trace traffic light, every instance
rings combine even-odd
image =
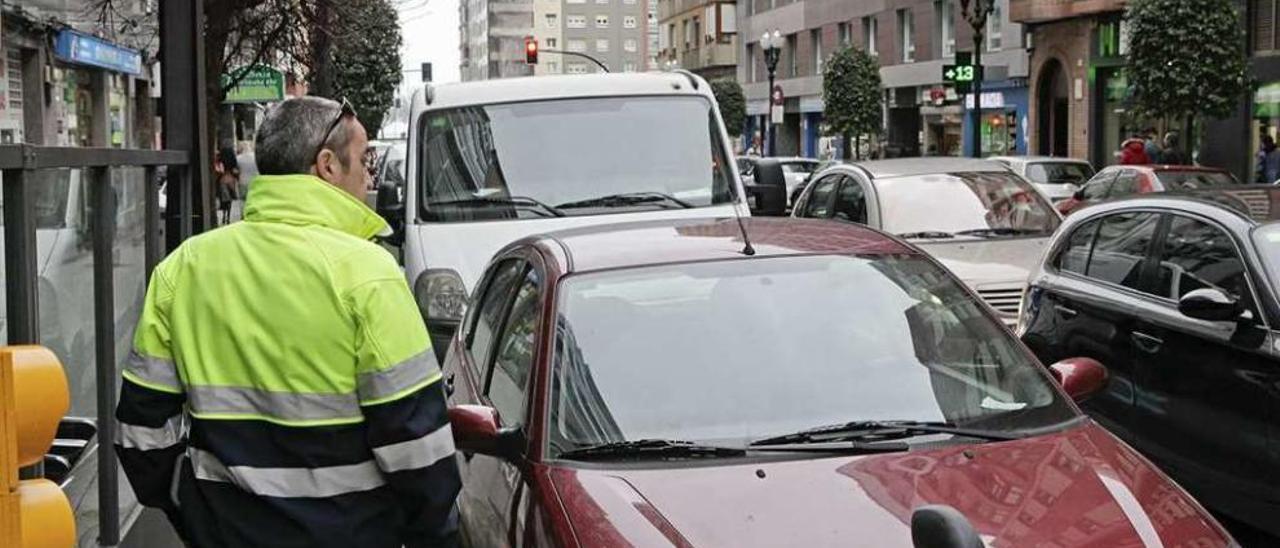
[[[0,546],[20,548],[70,547],[75,544],[75,524],[69,501],[58,485],[46,479],[19,480],[19,468],[41,463],[53,442],[59,423],[69,406],[68,384],[61,365],[53,353],[41,346],[11,346],[0,348]]]
[[[538,60],[538,44],[536,38],[532,37],[525,37],[525,46],[526,64],[537,64]]]

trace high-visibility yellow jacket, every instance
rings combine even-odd
[[[183,535],[196,546],[411,546],[453,533],[451,512],[460,484],[438,367],[425,327],[403,275],[392,256],[369,239],[388,229],[384,221],[356,198],[314,176],[292,175],[256,177],[246,201],[244,221],[187,240],[154,270],[135,337],[133,353],[123,372],[116,445],[125,471],[142,503],[164,509]]]

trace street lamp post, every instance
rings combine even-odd
[[[768,112],[768,121],[765,134],[767,145],[766,156],[776,156],[776,132],[774,124],[773,111],[774,91],[777,65],[779,61],[782,45],[782,37],[779,30],[763,33],[760,43],[768,74],[767,106]]]
[[[972,111],[971,134],[973,141],[972,153],[974,158],[982,158],[981,132],[982,114],[981,98],[983,74],[981,57],[982,51],[985,46],[985,32],[988,18],[994,9],[994,0],[959,0],[964,19],[969,23],[973,30],[974,49],[972,59],[976,74],[973,80],[971,90],[974,102]]]

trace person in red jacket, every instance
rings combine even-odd
[[[1151,160],[1145,150],[1145,142],[1141,136],[1134,136],[1121,143],[1120,163],[1126,165],[1143,165],[1150,164]]]

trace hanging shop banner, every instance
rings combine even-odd
[[[223,74],[221,82],[224,87],[230,83],[235,75],[244,75],[235,87],[228,91],[224,103],[245,103],[283,101],[285,91],[285,79],[282,71],[263,65],[253,65],[234,69],[228,74]]]
[[[73,63],[98,67],[135,76],[141,74],[142,64],[141,54],[135,50],[114,44],[105,40],[65,28],[57,34],[54,51],[56,56],[62,60]]]

